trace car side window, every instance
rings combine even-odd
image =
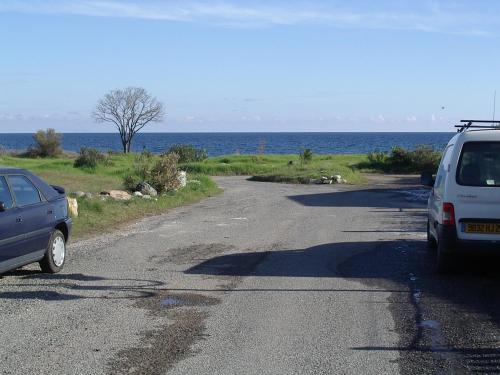
[[[6,177],[0,177],[0,201],[3,202],[6,209],[12,208],[13,204],[13,202],[11,194],[5,178]]]
[[[41,198],[38,190],[28,178],[24,176],[18,175],[12,175],[7,177],[12,190],[17,206],[24,206],[39,203],[41,200]]]

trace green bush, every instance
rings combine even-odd
[[[183,163],[194,162],[202,161],[208,158],[207,150],[195,148],[193,145],[187,144],[173,144],[167,151],[162,154],[166,155],[174,153],[178,155],[179,159],[178,160],[179,163]]]
[[[108,156],[94,148],[82,147],[77,158],[74,162],[74,167],[79,168],[83,168],[94,169],[100,164],[109,164]]]
[[[61,143],[62,135],[56,132],[55,129],[50,128],[46,130],[38,130],[33,136],[34,144],[29,147],[25,155],[25,156],[34,158],[38,157],[43,158],[52,157],[56,157],[62,154]]]
[[[390,154],[377,151],[367,154],[368,162],[359,164],[357,167],[378,170],[390,173],[420,173],[424,171],[437,171],[441,157],[441,152],[435,150],[433,147],[425,145],[419,145],[413,150],[408,150],[398,146],[393,147]]]
[[[148,152],[143,152],[135,156],[134,171],[135,175],[143,181],[147,181],[150,177],[152,168],[153,168],[154,158],[152,154]]]
[[[164,154],[158,158],[149,153],[142,153],[136,156],[134,175],[126,176],[123,181],[123,184],[126,189],[132,191],[135,189],[139,182],[146,182],[156,189],[158,193],[163,193],[175,190],[179,187],[180,183],[178,177],[179,172],[178,165],[179,156],[175,153],[170,153]]]
[[[131,192],[134,192],[137,188],[138,184],[143,181],[137,176],[131,175],[127,176],[126,176],[123,181],[123,185],[125,189]]]
[[[394,171],[403,171],[411,167],[412,163],[412,152],[403,148],[399,146],[394,146],[391,151],[388,161],[390,163],[391,167]]]
[[[147,181],[160,193],[176,190],[180,186],[178,165],[179,156],[175,153],[170,153],[163,156],[158,160],[154,163],[149,180]]]
[[[432,146],[420,145],[413,151],[411,156],[412,160],[412,164],[418,172],[429,171],[435,172],[438,169],[440,160],[442,156],[441,152],[435,150]]]
[[[383,167],[387,161],[388,156],[387,153],[376,150],[377,151],[371,152],[367,155],[368,161],[373,167],[378,169]]]
[[[309,163],[311,160],[312,162],[313,154],[313,153],[311,149],[307,148],[300,152],[299,155],[300,161],[303,163]]]

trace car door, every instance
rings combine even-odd
[[[8,175],[7,178],[16,206],[19,210],[19,216],[23,233],[25,236],[24,248],[17,250],[24,255],[31,254],[35,256],[43,254],[46,248],[51,234],[50,217],[50,206],[30,179],[23,175]]]
[[[17,250],[24,242],[24,238],[21,220],[19,220],[20,216],[19,209],[15,207],[8,185],[4,176],[0,176],[0,202],[4,203],[5,210],[0,213],[0,270],[4,271],[10,269],[13,264],[16,263],[15,259],[20,255]]]
[[[430,195],[428,208],[429,210],[429,221],[431,226],[430,229],[437,239],[436,225],[441,222],[443,198],[446,183],[446,179],[448,176],[452,154],[455,145],[453,144],[447,146],[443,154],[436,177],[436,181]]]

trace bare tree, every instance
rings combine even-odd
[[[143,88],[131,87],[123,89],[113,90],[106,94],[98,103],[96,109],[92,115],[95,121],[102,123],[106,122],[114,124],[118,130],[120,135],[124,153],[130,152],[131,144],[134,135],[150,122],[158,122],[162,120],[164,116],[164,111],[163,104],[153,97]]]

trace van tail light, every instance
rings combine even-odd
[[[443,225],[450,226],[454,226],[456,222],[455,221],[455,212],[454,207],[452,203],[445,202],[444,204],[443,202]]]

